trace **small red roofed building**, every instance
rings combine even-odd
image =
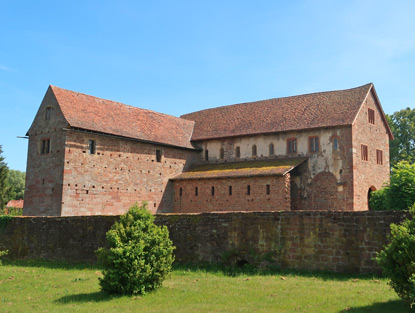
[[[20,200],[10,200],[6,205],[6,209],[12,208],[16,208],[23,209],[24,204],[24,200],[22,199],[18,199]]]
[[[135,202],[147,201],[151,212],[188,213],[222,211],[338,210],[355,211],[368,210],[368,200],[372,191],[381,188],[389,176],[389,142],[393,137],[373,85],[368,84],[360,87],[344,90],[317,93],[239,104],[204,110],[176,117],[130,106],[59,88],[50,86],[28,132],[29,146],[25,194],[24,214],[41,216],[100,215],[122,214]]]

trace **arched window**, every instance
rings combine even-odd
[[[222,148],[220,148],[220,159],[224,159],[224,149]]]
[[[339,139],[335,138],[333,140],[333,151],[337,151],[339,149],[338,144],[338,140]]]
[[[237,146],[235,148],[235,158],[240,158],[240,148],[241,147]]]
[[[254,145],[252,147],[252,157],[256,157],[257,155],[257,147],[258,146]]]
[[[205,160],[207,161],[209,158],[208,148],[207,150],[206,148],[205,153]]]
[[[274,155],[275,151],[274,150],[274,145],[275,144],[271,143],[269,145],[269,156],[270,156]]]

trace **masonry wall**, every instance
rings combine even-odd
[[[290,196],[290,175],[289,173],[284,176],[261,176],[234,178],[218,179],[174,180],[174,213],[197,213],[219,211],[271,211],[290,210],[291,203]],[[269,194],[266,192],[269,187]],[[214,189],[212,196],[212,188]]]
[[[354,189],[354,198],[355,210],[368,210],[368,195],[369,189],[373,190],[377,190],[383,187],[389,180],[389,139],[385,124],[381,117],[381,113],[375,99],[372,91],[368,96],[363,105],[359,113],[353,126],[353,135]],[[368,146],[368,160],[362,160],[361,144]],[[374,110],[375,124],[369,123],[368,113],[368,109]],[[377,164],[377,159],[376,150],[382,151],[382,164]]]
[[[147,201],[151,212],[168,212],[173,206],[173,187],[169,179],[177,175],[197,160],[200,154],[196,151],[134,141],[84,132],[68,131],[66,135],[62,208],[62,216],[81,215],[116,215],[124,213],[132,205],[136,202]],[[96,142],[96,154],[90,154],[88,147],[90,139]],[[160,150],[162,155],[159,163],[156,157],[156,150]]]
[[[63,177],[65,134],[62,128],[67,126],[67,123],[50,88],[49,88],[36,115],[33,123],[28,133],[29,135],[27,164],[25,188],[25,198],[23,212],[24,215],[61,215],[62,183]],[[42,153],[42,140],[50,140],[50,149],[49,153]],[[49,119],[46,119],[46,110],[49,109]]]
[[[271,134],[267,134],[201,141],[197,143],[204,149],[203,156],[205,156],[205,151],[208,150],[208,160],[202,162],[214,163],[273,159],[287,157],[308,157],[307,161],[291,173],[292,209],[297,210],[308,209],[319,210],[354,210],[353,191],[353,157],[352,128],[348,126],[324,128],[301,131],[295,131]],[[297,153],[287,153],[287,140],[294,138],[297,142]],[[317,137],[319,142],[318,152],[310,152],[309,137]],[[257,156],[252,155],[252,145],[257,146]],[[238,146],[240,150],[240,158],[236,157],[235,150]],[[270,154],[270,143],[274,148],[274,152]],[[224,157],[220,157],[220,150],[223,149]],[[335,139],[338,143],[336,148],[334,144]]]
[[[156,224],[168,226],[175,247],[176,263],[215,263],[222,262],[233,264],[246,262],[257,265],[273,264],[281,267],[308,270],[324,270],[342,272],[361,273],[380,272],[372,257],[386,245],[391,223],[398,223],[409,215],[404,212],[397,211],[385,212],[372,212],[287,211],[281,212],[178,214],[156,214]],[[96,262],[95,249],[105,245],[105,234],[118,217],[114,216],[85,216],[81,217],[15,217],[4,227],[0,228],[0,250],[9,250],[9,257],[15,259],[39,259],[64,260],[74,262]]]

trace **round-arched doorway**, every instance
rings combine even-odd
[[[377,189],[373,186],[371,186],[368,191],[367,198],[367,202],[368,210],[372,210],[371,206],[370,208],[370,203],[371,193]]]

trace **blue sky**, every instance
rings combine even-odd
[[[0,140],[9,168],[26,171],[27,141],[16,137],[25,135],[35,115],[49,84],[120,102],[177,116],[201,109],[237,103],[329,90],[346,89],[373,82],[385,112],[389,114],[401,109],[415,106],[415,17],[415,1],[242,1],[179,1],[75,1],[34,1],[2,0],[0,4]]]

